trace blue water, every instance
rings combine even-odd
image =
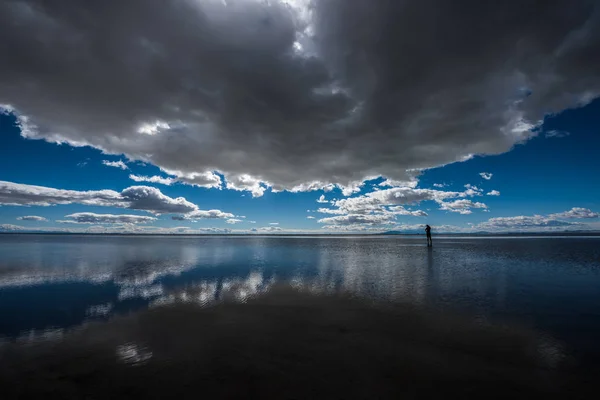
[[[273,284],[286,283],[322,291],[347,291],[362,296],[394,301],[408,301],[439,309],[457,311],[483,320],[508,321],[536,329],[558,339],[581,357],[596,358],[600,353],[596,340],[600,335],[600,238],[539,238],[435,238],[433,249],[428,249],[422,237],[375,236],[357,237],[228,237],[29,235],[0,235],[0,336],[14,338],[74,327],[90,320],[105,319],[112,315],[176,301],[192,301],[207,304],[228,296],[242,300],[269,289]]]

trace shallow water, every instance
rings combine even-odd
[[[408,301],[440,310],[455,310],[480,320],[507,321],[535,329],[557,339],[581,364],[591,364],[600,360],[600,346],[595,342],[600,335],[600,238],[457,238],[434,238],[434,247],[428,250],[422,237],[375,236],[365,237],[200,237],[140,236],[13,235],[0,235],[0,335],[8,339],[26,340],[61,335],[65,328],[71,328],[91,320],[100,320],[153,306],[177,301],[209,304],[228,296],[243,301],[256,294],[266,292],[274,283],[286,283],[321,291],[343,291],[378,300]]]
[[[548,352],[555,347],[534,332],[509,327],[482,325],[459,316],[431,311],[406,303],[375,302],[341,294],[321,294],[275,285],[267,292],[249,299],[244,303],[227,300],[206,308],[191,304],[174,304],[116,317],[107,322],[91,322],[55,340],[18,341],[0,346],[0,383],[3,399],[42,398],[80,399],[163,398],[194,399],[199,397],[218,398],[304,399],[325,398],[361,399],[436,398],[486,399],[579,398],[593,390],[596,379],[593,374],[573,374],[560,357],[560,352]]]

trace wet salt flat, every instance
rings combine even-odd
[[[226,298],[243,302],[281,283],[328,293],[342,291],[373,299],[414,303],[434,309],[456,311],[480,321],[508,321],[548,334],[582,363],[595,363],[600,354],[596,339],[600,334],[600,238],[515,237],[503,238],[465,237],[435,238],[433,249],[426,248],[424,237],[373,236],[365,237],[231,237],[0,235],[0,334],[5,340],[30,341],[37,338],[60,337],[66,329],[155,306],[181,302],[209,305]],[[125,344],[120,351],[124,358],[143,360],[147,353]]]

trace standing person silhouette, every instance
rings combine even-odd
[[[427,240],[427,245],[428,247],[432,247],[432,246],[431,227],[428,225],[426,225],[425,232],[426,232]]]

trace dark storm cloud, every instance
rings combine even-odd
[[[381,175],[400,181],[412,178],[406,169],[427,168],[467,158],[473,154],[498,154],[532,136],[528,129],[542,121],[544,114],[583,104],[600,94],[600,13],[593,1],[465,1],[425,0],[418,1],[348,0],[268,2],[259,0],[81,1],[4,0],[0,5],[0,102],[11,106],[20,116],[24,136],[91,146],[152,163],[182,178],[203,176],[201,185],[213,185],[212,170],[222,173],[234,189],[249,190],[259,197],[264,190],[260,183],[297,191],[337,183],[353,188],[365,178]]]

